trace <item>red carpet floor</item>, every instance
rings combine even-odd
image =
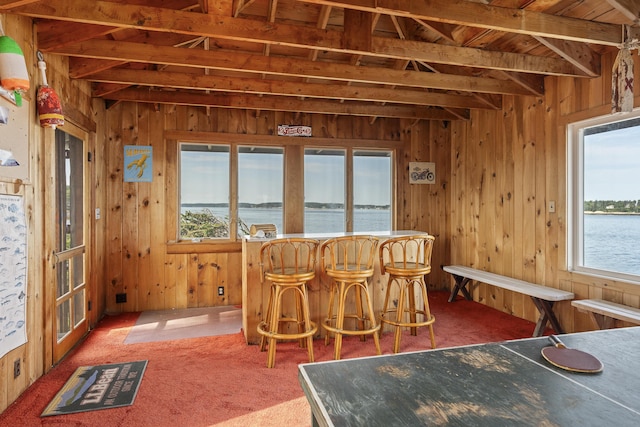
[[[308,362],[306,351],[293,342],[278,344],[275,369],[266,368],[266,353],[261,353],[257,346],[247,346],[241,333],[229,335],[125,345],[124,341],[139,313],[127,313],[105,317],[89,335],[85,341],[57,366],[37,381],[13,404],[0,415],[0,426],[137,426],[187,426],[192,427],[217,426],[310,426],[310,410],[297,378],[297,364]],[[130,406],[89,412],[40,418],[42,411],[78,366],[136,361],[149,360],[135,403]],[[431,308],[436,317],[435,329],[437,345],[441,348],[530,337],[534,328],[534,324],[473,302],[459,300],[450,304],[446,302],[448,294],[433,291],[430,295]],[[375,355],[372,339],[362,342],[354,337],[344,338],[342,359]],[[429,339],[426,330],[421,330],[415,338],[406,333],[402,340],[402,352],[428,349]],[[316,361],[332,360],[333,343],[326,347],[324,341],[316,340],[314,347]],[[388,331],[380,338],[383,354],[391,354],[393,334]]]

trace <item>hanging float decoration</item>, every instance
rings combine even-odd
[[[17,42],[10,37],[5,35],[2,27],[0,24],[0,95],[18,106],[22,106],[22,100],[21,93],[29,90],[30,85],[28,71],[23,53]]]
[[[628,113],[634,110],[634,61],[631,50],[640,48],[640,40],[634,33],[633,35],[631,26],[624,25],[623,42],[619,47],[619,51],[615,59],[612,71],[612,113]]]
[[[30,86],[29,77],[24,56],[20,47],[11,37],[4,35],[0,35],[0,83],[2,87],[8,91],[20,91],[24,92],[29,90]]]
[[[55,130],[57,126],[64,126],[64,117],[60,100],[57,94],[48,84],[46,76],[46,64],[42,53],[38,50],[37,54],[38,60],[38,68],[40,69],[42,84],[39,88],[37,94],[37,108],[40,124],[43,127],[49,127]]]

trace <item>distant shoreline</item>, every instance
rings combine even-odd
[[[242,209],[282,209],[282,203],[264,203],[260,204],[248,203],[239,203],[238,207]],[[305,208],[310,209],[344,209],[344,204],[332,203],[305,202]],[[229,205],[220,203],[213,204],[199,203],[183,203],[180,208],[219,208],[228,209]],[[359,204],[354,206],[355,209],[388,210],[392,207],[388,205],[381,205]]]
[[[595,211],[584,211],[583,213],[586,215],[640,215],[640,213],[632,212],[615,212]]]

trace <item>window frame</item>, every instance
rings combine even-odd
[[[345,222],[344,226],[345,230],[338,233],[350,233],[354,232],[355,220],[355,198],[354,194],[355,188],[354,175],[355,177],[354,159],[358,153],[364,152],[368,153],[375,152],[388,153],[390,160],[390,172],[389,176],[391,192],[390,197],[390,231],[395,230],[396,228],[395,202],[397,181],[395,172],[396,168],[396,150],[388,147],[357,147],[335,146],[327,147],[312,144],[303,146],[304,155],[309,150],[321,151],[323,150],[344,152],[345,171],[344,182],[344,218]],[[370,231],[387,231],[385,230],[367,230]]]
[[[308,151],[322,152],[326,151],[331,152],[340,152],[342,156],[344,175],[342,178],[344,200],[343,198],[343,209],[344,221],[343,225],[344,231],[327,230],[328,232],[344,233],[350,231],[352,214],[352,204],[350,200],[352,194],[351,190],[349,169],[352,162],[350,161],[352,154],[346,147],[332,147],[304,146],[303,153],[303,189],[304,195],[303,218],[303,228],[307,221],[307,211],[306,202],[313,202],[307,199],[306,170],[306,159]],[[324,154],[315,154],[308,154],[314,156],[319,156]],[[307,233],[306,229],[304,232]]]
[[[567,177],[568,181],[567,202],[568,211],[567,232],[567,271],[582,274],[586,276],[619,280],[636,284],[640,284],[640,275],[630,274],[584,266],[584,150],[584,134],[586,129],[640,118],[640,108],[628,113],[603,115],[582,120],[568,124],[566,129],[567,145]]]
[[[179,239],[180,203],[180,144],[230,145],[231,159],[230,219],[234,220],[233,231],[237,225],[237,194],[233,189],[237,187],[238,176],[237,152],[238,147],[265,146],[284,149],[285,176],[284,189],[284,225],[286,229],[289,194],[286,171],[291,160],[287,158],[294,153],[304,153],[304,149],[326,147],[330,149],[343,149],[347,151],[347,157],[351,159],[354,151],[374,151],[378,150],[390,152],[391,162],[391,230],[396,230],[396,210],[395,206],[397,187],[396,163],[398,158],[397,150],[402,149],[403,145],[402,141],[384,140],[359,140],[324,138],[286,138],[262,135],[233,135],[213,132],[194,135],[188,132],[180,131],[173,131],[165,134],[166,138],[174,141],[175,145],[177,174],[175,189],[175,205],[176,215],[169,215],[176,220],[171,226],[176,240],[168,242],[168,253],[207,252],[226,252],[236,247],[242,239],[231,232],[229,238],[209,238],[198,241]],[[353,190],[348,186],[348,207],[353,206],[352,198],[349,192]],[[353,174],[352,165],[348,161],[347,168]],[[291,231],[278,230],[279,233],[291,234]],[[300,183],[304,184],[304,178],[302,174]],[[300,154],[300,160],[302,163],[304,155]],[[348,224],[349,230],[352,224]]]
[[[235,202],[236,206],[235,216],[235,223],[236,239],[241,239],[240,232],[240,220],[243,219],[239,217],[240,209],[240,204],[245,202],[240,200],[240,156],[243,149],[253,152],[255,150],[262,154],[274,154],[278,151],[281,151],[282,161],[281,165],[282,173],[282,179],[281,186],[282,198],[281,217],[283,228],[284,225],[286,189],[285,168],[285,162],[286,150],[282,147],[271,145],[236,144],[236,160],[235,164],[236,168],[236,192],[231,194],[236,194]],[[244,223],[247,227],[251,227],[252,223]],[[265,151],[272,151],[272,153],[265,153]],[[280,226],[276,228],[281,232]]]
[[[356,184],[355,179],[356,173],[354,159],[357,157],[369,157],[369,155],[358,155],[358,153],[364,153],[381,152],[388,153],[388,156],[379,156],[381,157],[389,157],[389,175],[388,177],[390,186],[389,209],[389,214],[390,230],[396,230],[395,211],[395,197],[396,177],[395,173],[396,167],[396,154],[394,150],[381,148],[354,148],[351,152],[351,171],[352,181],[351,208],[352,208],[350,224],[350,231],[353,231],[356,227],[356,222],[355,213],[357,204],[355,196]],[[367,230],[370,231],[385,231],[383,230]]]
[[[178,168],[176,200],[177,210],[175,235],[178,242],[189,242],[193,243],[222,241],[227,242],[236,240],[232,238],[232,230],[237,229],[237,200],[234,200],[234,185],[237,186],[237,180],[232,179],[237,173],[237,152],[238,146],[233,144],[225,143],[208,144],[204,143],[197,143],[186,141],[179,141],[177,145],[177,156]],[[228,156],[229,160],[228,169],[229,173],[228,180],[228,201],[227,199],[229,214],[229,235],[224,237],[184,238],[180,234],[180,223],[182,212],[182,145],[199,146],[211,146],[224,147],[228,149]],[[212,150],[215,152],[226,152],[223,150]]]

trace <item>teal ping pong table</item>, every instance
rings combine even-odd
[[[550,365],[541,355],[541,349],[550,344],[546,337],[534,338],[497,343],[304,364],[299,366],[299,380],[311,407],[313,426],[464,426],[640,426],[640,327],[632,327],[562,335],[563,342],[569,347],[589,352],[603,361],[604,371],[596,374],[570,372]]]

